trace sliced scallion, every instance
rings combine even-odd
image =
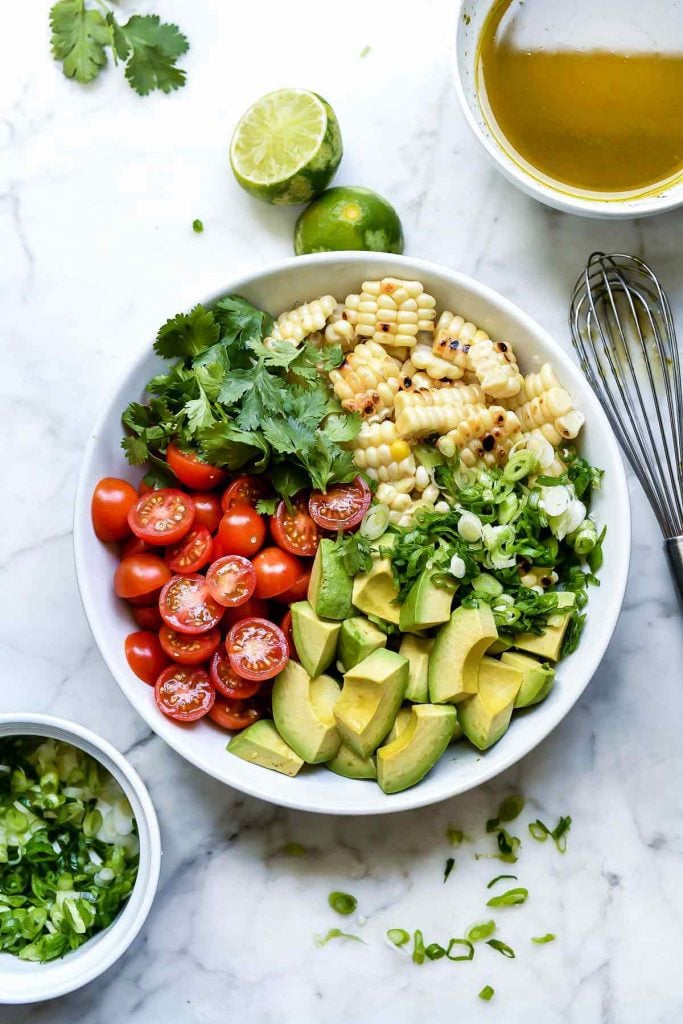
[[[529,893],[526,888],[521,887],[508,890],[500,895],[491,897],[487,902],[487,906],[496,907],[521,905],[527,901]]]
[[[446,862],[444,872],[444,877],[443,879],[444,883],[447,881],[452,871],[455,864],[455,858],[449,857]]]
[[[552,933],[546,933],[545,935],[532,937],[531,941],[536,944],[544,944],[555,941],[556,935]]]
[[[398,948],[402,947],[408,943],[410,939],[410,933],[404,929],[397,928],[393,928],[386,931],[386,936],[389,941]]]
[[[344,932],[338,928],[332,928],[323,936],[316,936],[315,939],[316,944],[321,947],[325,945],[330,941],[334,939],[341,939],[354,941],[363,943],[365,944],[363,939],[356,935]]]
[[[505,880],[517,880],[518,876],[511,874],[503,874],[496,876],[488,882],[486,888],[491,889],[498,881]]]
[[[351,915],[355,910],[357,906],[357,899],[353,895],[338,891],[332,891],[328,897],[328,904],[336,913],[346,916]]]
[[[505,943],[497,939],[489,939],[486,944],[508,958],[515,958],[515,953],[513,949]]]
[[[423,935],[420,930],[415,930],[413,938],[413,944],[412,959],[415,964],[423,965],[425,958],[425,949]]]
[[[467,939],[451,938],[449,942],[446,952],[448,959],[454,962],[463,961],[471,961],[474,957],[474,947],[471,941]],[[452,950],[456,947],[463,947],[467,950],[467,954],[456,955],[452,955]]]
[[[467,932],[466,937],[468,941],[473,943],[487,939],[493,934],[496,928],[496,924],[492,919],[472,926]]]
[[[481,990],[478,995],[479,999],[486,1001],[490,1001],[493,997],[496,991],[489,985],[485,985]]]

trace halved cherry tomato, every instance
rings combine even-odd
[[[193,525],[189,532],[177,543],[167,548],[165,555],[165,560],[173,573],[183,575],[197,572],[211,561],[213,546],[211,534],[206,527]]]
[[[130,600],[154,593],[171,579],[171,571],[162,558],[156,554],[142,553],[123,558],[116,569],[114,577],[114,586],[117,596]]]
[[[307,597],[311,571],[305,571],[300,575],[292,586],[282,593],[277,595],[275,599],[279,602],[289,604],[305,600]]]
[[[213,656],[210,665],[210,676],[212,683],[219,694],[226,698],[243,700],[249,698],[258,692],[262,682],[245,679],[237,675],[232,668],[228,655],[224,649],[218,649]]]
[[[155,686],[155,699],[160,710],[166,715],[178,721],[188,722],[197,720],[210,712],[215,700],[215,691],[205,670],[181,665],[170,665],[157,678]]]
[[[306,495],[301,495],[294,502],[290,511],[283,499],[278,505],[275,516],[270,518],[270,528],[274,540],[279,547],[288,552],[300,556],[311,557],[315,555],[321,539],[321,533],[316,523],[308,512],[308,505]]]
[[[228,508],[222,518],[218,530],[218,537],[226,553],[250,557],[254,555],[262,546],[266,535],[266,526],[264,518],[258,514],[251,505],[232,503]]]
[[[232,669],[240,676],[246,679],[259,681],[272,678],[280,672],[288,660],[288,646],[286,638],[280,628],[267,619],[251,618],[238,623],[231,628],[226,639],[226,648]]]
[[[188,665],[199,665],[211,658],[217,650],[222,641],[220,631],[216,628],[210,630],[206,633],[192,636],[180,633],[164,624],[159,630],[159,640],[162,648],[168,658],[177,663]]]
[[[289,650],[289,657],[298,659],[299,657],[295,644],[293,635],[292,618],[292,614],[291,610],[288,610],[280,622],[280,628],[285,636]]]
[[[128,522],[133,533],[145,542],[154,545],[163,545],[174,544],[188,532],[193,523],[195,514],[194,505],[190,496],[179,490],[164,488],[150,491],[140,497],[128,513]]]
[[[219,495],[209,492],[193,492],[192,497],[195,508],[195,515],[194,526],[205,526],[211,534],[214,534],[218,528],[222,515],[222,510]]]
[[[242,605],[253,595],[256,584],[256,575],[253,566],[249,560],[239,555],[226,555],[211,564],[207,572],[206,580],[210,594],[217,603],[224,607],[236,607]]]
[[[130,667],[137,677],[149,685],[154,685],[159,675],[169,664],[169,659],[162,648],[159,637],[156,632],[146,631],[138,631],[127,635],[125,642],[125,654]]]
[[[282,593],[295,583],[304,571],[303,563],[295,556],[277,547],[267,547],[258,553],[253,560],[253,566],[256,573],[256,587],[255,592],[257,597],[267,599]]]
[[[226,489],[221,500],[223,511],[227,510],[232,504],[242,504],[255,505],[256,501],[269,495],[270,491],[270,485],[268,479],[262,476],[243,475],[234,480]]]
[[[222,617],[223,609],[212,597],[205,577],[198,574],[183,576],[174,576],[162,589],[159,599],[159,607],[161,615],[166,625],[180,632],[193,635],[207,632],[215,627]]]
[[[360,523],[371,503],[371,491],[361,476],[357,476],[352,483],[335,485],[325,493],[318,491],[312,492],[309,499],[309,512],[317,524],[324,529],[334,531],[352,529]]]
[[[227,475],[225,471],[217,467],[204,462],[192,451],[183,451],[174,443],[170,443],[167,448],[166,455],[166,460],[170,468],[177,478],[187,487],[199,490],[207,490],[218,486],[223,483]]]
[[[154,489],[152,485],[146,482],[145,478],[143,477],[138,485],[137,491],[139,496],[145,494]]]
[[[91,512],[94,531],[99,539],[104,542],[120,541],[128,537],[131,531],[128,520],[128,514],[139,498],[135,489],[128,481],[107,476],[98,482],[93,493],[91,504]]]
[[[227,700],[217,697],[208,714],[212,721],[222,728],[232,731],[241,731],[262,717],[262,710],[250,701],[234,700]]]
[[[142,607],[134,607],[131,609],[133,617],[135,621],[141,630],[159,630],[163,622],[158,607],[158,596],[156,603],[153,605]]]
[[[134,607],[152,607],[156,605],[158,608],[158,604],[161,588],[159,588],[135,597],[128,598],[127,600],[130,605]]]
[[[225,556],[227,553],[223,544],[218,534],[216,534],[212,540],[211,563]]]
[[[268,602],[253,596],[239,606],[226,608],[223,618],[221,622],[221,627],[227,632],[236,623],[246,618],[269,618],[270,608]]]
[[[148,553],[153,551],[152,547],[132,533],[121,545],[120,554],[121,558],[136,554]],[[155,554],[159,553],[157,548]]]

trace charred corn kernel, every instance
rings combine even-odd
[[[330,371],[329,377],[338,398],[346,411],[359,413],[364,417],[388,415],[393,408],[395,395],[399,388],[399,363],[388,355],[382,346],[370,341],[358,345],[348,354],[340,367]]]
[[[280,315],[275,322],[271,336],[265,340],[266,347],[272,339],[289,341],[295,345],[300,344],[304,338],[313,333],[324,329],[327,319],[331,316],[337,305],[336,299],[331,295],[324,295],[318,299],[305,303],[298,307]]]
[[[455,364],[464,372],[472,369],[470,358],[470,353],[472,346],[480,341],[488,339],[488,335],[479,329],[472,323],[465,321],[463,317],[454,314],[449,311],[444,311],[438,321],[433,344],[433,351],[437,356]]]
[[[475,342],[471,347],[469,354],[471,367],[476,374],[485,393],[495,399],[507,399],[519,393],[524,382],[510,344],[502,341],[493,342],[490,338],[484,338]]]
[[[451,459],[458,451],[464,465],[471,467],[479,463],[491,466],[503,464],[506,460],[510,449],[521,437],[521,425],[515,413],[499,406],[469,405],[460,410],[461,419],[457,426],[438,439],[437,447],[444,456]]]
[[[584,422],[583,414],[574,409],[572,399],[563,387],[554,386],[518,406],[516,412],[526,433],[538,429],[543,437],[556,447],[564,440],[570,440],[577,436]]]
[[[400,439],[393,442],[390,447],[392,457],[395,461],[400,462],[407,458],[412,451],[406,441]]]
[[[416,468],[414,458],[409,445],[398,437],[394,423],[388,419],[378,423],[363,422],[359,433],[352,443],[356,465],[374,479],[380,481],[390,481],[396,486],[405,482],[407,491],[413,490]],[[403,457],[397,458],[394,452]]]
[[[417,369],[410,359],[405,361],[401,367],[400,374],[400,389],[406,391],[429,390],[434,384],[431,378],[425,373]]]
[[[360,295],[353,294],[346,297],[345,310],[346,319],[354,326],[357,335],[394,348],[414,348],[418,331],[433,334],[436,302],[433,297],[425,293],[421,283],[391,278],[386,278],[380,281],[365,281]]]
[[[539,587],[544,589],[553,585],[558,582],[558,574],[554,571],[550,570],[546,567],[536,566],[532,566],[520,576],[520,583],[525,587],[530,589]]]
[[[430,346],[423,344],[417,344],[413,350],[410,357],[413,365],[419,370],[424,370],[431,379],[436,380],[449,379],[454,380],[462,377],[463,371],[457,364],[449,362],[434,353]]]
[[[324,332],[324,336],[325,344],[330,345],[340,344],[344,352],[350,351],[354,346],[356,342],[356,334],[354,326],[350,323],[346,316],[343,304],[337,304],[330,316],[329,320]]]
[[[375,497],[377,501],[385,505],[389,508],[390,512],[402,514],[408,510],[413,504],[410,494],[398,489],[390,483],[383,482],[378,485]]]
[[[534,398],[540,397],[545,392],[553,388],[557,388],[562,386],[551,364],[547,363],[542,365],[539,371],[527,374],[523,379],[523,383],[519,393],[508,400],[509,407],[514,409]]]
[[[395,409],[397,430],[400,436],[414,438],[426,437],[432,434],[445,434],[458,426],[461,420],[463,408],[471,404],[479,404],[478,400],[483,398],[480,387],[456,387],[416,392],[401,392],[396,396]]]
[[[450,387],[438,389],[432,388],[410,392],[402,391],[395,398],[395,409],[397,416],[410,409],[419,408],[444,407],[448,406],[457,407],[468,404],[485,404],[485,399],[482,389],[476,384],[467,386],[456,382]]]

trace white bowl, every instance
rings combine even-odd
[[[624,219],[662,213],[683,206],[683,175],[660,192],[637,197],[620,199],[583,197],[547,184],[540,175],[535,175],[531,167],[522,167],[502,146],[487,123],[478,98],[476,66],[478,44],[481,31],[496,0],[463,0],[457,15],[455,43],[456,89],[464,115],[477,140],[505,177],[527,194],[551,207],[567,212],[594,218]],[[563,9],[563,16],[577,20],[586,17],[585,6],[579,14],[570,8]],[[634,23],[642,27],[644,23],[634,14]],[[594,5],[595,14],[600,14],[600,5]],[[605,45],[614,45],[612,38]]]
[[[608,422],[580,371],[549,335],[520,309],[494,291],[456,272],[417,260],[381,254],[347,252],[321,254],[290,259],[228,284],[220,294],[234,292],[275,313],[330,291],[340,297],[356,291],[363,280],[391,276],[420,280],[436,298],[438,307],[457,310],[496,337],[511,341],[527,371],[537,365],[537,360],[550,360],[588,418],[582,447],[592,461],[606,470],[604,487],[595,500],[595,510],[600,521],[608,523],[602,588],[593,590],[586,629],[580,649],[560,665],[556,686],[549,698],[530,713],[517,716],[504,738],[484,756],[465,744],[454,745],[428,777],[415,788],[386,797],[374,782],[342,779],[322,767],[305,769],[294,779],[257,767],[226,753],[227,734],[207,720],[181,727],[157,711],[152,689],[133,676],[124,654],[124,637],[136,628],[126,605],[114,595],[112,579],[117,562],[116,552],[96,540],[90,521],[90,498],[96,482],[104,476],[126,477],[137,484],[141,472],[128,466],[121,449],[120,414],[130,400],[144,401],[144,383],[161,368],[161,360],[152,352],[151,339],[141,340],[141,355],[110,395],[85,452],[75,502],[74,542],[77,574],[82,600],[97,644],[119,686],[150,726],[184,757],[209,774],[249,794],[280,804],[310,811],[345,814],[368,814],[403,810],[429,804],[468,790],[506,769],[534,747],[561,721],[585,688],[600,661],[616,624],[626,584],[630,545],[629,500],[621,458]],[[159,310],[159,323],[176,310]],[[207,297],[209,303],[220,295]]]
[[[137,772],[111,744],[86,728],[52,716],[30,713],[0,714],[0,736],[25,735],[48,737],[67,742],[85,751],[97,760],[119,783],[131,805],[137,825],[140,847],[138,874],[133,890],[122,909],[110,926],[64,957],[44,964],[22,961],[9,953],[0,953],[0,1004],[20,1004],[37,1002],[58,997],[91,982],[116,962],[131,944],[145,921],[157,888],[160,867],[161,847],[157,817],[146,787]]]

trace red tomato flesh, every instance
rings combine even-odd
[[[212,721],[222,728],[232,731],[241,731],[262,717],[262,710],[250,701],[227,700],[217,697],[208,714]]]
[[[311,572],[307,571],[300,575],[292,586],[282,593],[277,595],[275,600],[282,603],[291,604],[301,601],[306,600],[307,596]]]
[[[147,630],[158,631],[162,625],[163,621],[160,614],[158,606],[158,598],[154,605],[139,607],[134,607],[131,609],[133,617],[135,621],[141,630]]]
[[[288,660],[288,644],[282,630],[269,620],[253,618],[238,623],[232,627],[226,639],[226,648],[232,668],[240,676],[246,679],[258,681],[272,678],[280,672]]]
[[[222,515],[222,510],[219,496],[215,493],[209,492],[193,492],[192,497],[195,508],[195,515],[194,526],[205,526],[211,534],[214,534],[218,528]]]
[[[128,513],[129,526],[135,535],[147,543],[158,546],[176,543],[188,532],[193,523],[195,512],[191,497],[182,491],[166,488],[148,491],[140,497]]]
[[[283,499],[278,505],[275,516],[270,518],[270,527],[273,538],[278,546],[289,553],[300,556],[311,557],[315,555],[321,539],[321,533],[318,526],[309,513],[307,497],[301,494],[294,502],[290,511]]]
[[[261,681],[243,679],[235,673],[231,665],[227,653],[224,649],[220,649],[213,655],[210,666],[210,676],[212,683],[219,694],[227,698],[244,700],[257,693],[261,686]]]
[[[235,607],[243,604],[253,595],[256,584],[256,574],[253,566],[249,560],[239,555],[226,555],[211,564],[207,572],[206,580],[210,594],[219,605],[227,607]]]
[[[270,607],[268,602],[253,596],[239,606],[231,607],[227,607],[221,622],[221,627],[227,632],[234,624],[247,618],[264,618],[268,619],[270,615]]]
[[[193,635],[182,634],[164,624],[159,631],[159,640],[162,648],[168,658],[177,663],[188,665],[199,665],[211,658],[217,650],[221,642],[221,635],[218,629],[214,628],[203,634]]]
[[[318,491],[312,492],[309,499],[309,513],[321,528],[332,531],[353,529],[361,522],[371,503],[371,492],[364,480],[359,475],[352,483],[335,485],[325,493]]]
[[[117,596],[130,600],[150,595],[159,590],[172,576],[169,568],[162,558],[155,554],[142,553],[125,557],[118,565],[114,575],[114,586]]]
[[[204,526],[193,525],[189,532],[177,543],[167,548],[165,555],[165,559],[170,569],[173,573],[182,575],[196,573],[210,561],[213,548],[212,538],[208,529]]]
[[[222,497],[221,503],[224,511],[228,509],[232,504],[242,504],[255,505],[259,499],[267,497],[270,493],[270,484],[267,478],[262,476],[242,475],[234,480],[226,489]]]
[[[209,713],[215,701],[215,692],[205,670],[181,665],[170,665],[157,678],[155,686],[155,699],[160,710],[166,715],[178,721],[185,722],[195,721]]]
[[[222,617],[223,609],[211,596],[205,576],[196,574],[184,576],[175,576],[163,587],[159,599],[159,608],[162,617],[167,626],[182,633],[194,635],[208,632],[216,626]]]
[[[299,659],[299,656],[294,642],[292,622],[292,614],[291,610],[288,610],[280,622],[280,628],[285,636],[288,645],[289,657]]]

